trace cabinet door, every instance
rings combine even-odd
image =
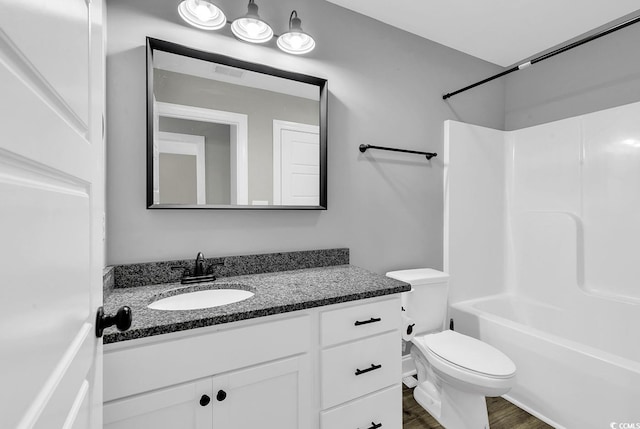
[[[212,396],[211,378],[183,384],[106,403],[104,407],[104,429],[212,429],[212,403],[215,399]]]
[[[218,376],[213,378],[213,429],[249,429],[262,428],[295,429],[311,427],[310,414],[311,397],[310,380],[310,367],[307,354],[260,365]]]

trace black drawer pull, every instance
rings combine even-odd
[[[366,429],[378,429],[382,427],[382,423],[378,423],[372,422],[372,426]]]
[[[382,368],[382,366],[380,363],[379,365],[371,364],[371,367],[368,368],[364,370],[356,369],[355,375],[358,376],[366,373],[372,371]]]
[[[381,320],[381,318],[371,318],[371,319],[364,321],[357,321],[353,324],[356,326],[358,326],[371,323],[380,322]]]

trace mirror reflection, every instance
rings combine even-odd
[[[193,50],[165,42],[149,39],[149,94],[150,109],[148,121],[152,146],[150,163],[152,167],[148,195],[149,208],[326,208],[326,122],[326,80],[277,70],[216,55]]]

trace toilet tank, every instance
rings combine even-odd
[[[405,314],[416,323],[414,333],[419,334],[430,332],[441,331],[445,328],[446,323],[449,275],[440,271],[428,268],[421,268],[388,272],[386,276],[408,283],[412,286],[411,291],[402,293],[401,297],[402,305],[406,312]]]

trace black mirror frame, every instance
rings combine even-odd
[[[153,38],[146,37],[146,83],[147,135],[147,209],[212,209],[235,210],[327,210],[327,138],[328,80],[303,74],[283,70],[264,65],[249,62],[218,54],[193,49],[182,45]],[[188,204],[153,204],[153,144],[154,140],[153,131],[153,50],[158,50],[243,69],[282,78],[318,86],[319,90],[320,115],[319,122],[320,166],[320,189],[318,206],[289,206],[285,205],[271,206]]]

